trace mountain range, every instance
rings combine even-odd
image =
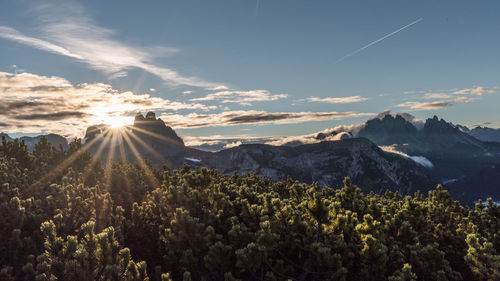
[[[113,159],[122,159],[133,162],[139,159],[147,159],[154,166],[166,165],[176,169],[186,164],[195,167],[206,167],[218,169],[227,175],[251,172],[277,180],[289,178],[308,183],[316,182],[321,186],[341,187],[343,178],[347,176],[355,183],[363,187],[366,192],[382,193],[387,189],[409,195],[417,190],[425,191],[434,187],[439,183],[443,183],[461,200],[469,202],[476,199],[491,196],[496,200],[500,199],[499,177],[500,165],[500,142],[495,141],[496,133],[500,130],[480,127],[472,129],[459,125],[455,125],[435,116],[424,121],[415,120],[410,114],[391,114],[386,112],[361,124],[350,126],[341,126],[302,138],[298,138],[276,144],[244,144],[217,151],[206,151],[186,146],[181,137],[152,112],[148,112],[145,116],[139,113],[135,117],[134,124],[121,130],[111,130],[105,124],[88,127],[84,140],[88,150],[103,162]],[[57,146],[61,143],[65,148],[67,144],[60,135],[48,135],[49,141]],[[41,136],[23,139],[31,149]]]

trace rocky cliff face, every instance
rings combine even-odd
[[[154,143],[153,139],[157,141],[162,140],[177,145],[184,146],[184,142],[176,133],[172,128],[168,126],[159,118],[157,120],[155,113],[151,112],[148,112],[145,117],[141,113],[137,113],[134,120],[134,123],[131,129],[136,134],[140,136],[150,140]],[[145,133],[149,132],[153,134]]]
[[[384,152],[368,139],[360,138],[353,138],[333,142],[329,141],[314,144],[310,144],[293,147],[261,145],[244,145],[202,157],[200,165],[216,168],[229,175],[235,172],[243,173],[252,172],[277,180],[284,179],[289,176],[294,179],[308,183],[317,182],[323,186],[340,187],[345,176],[351,177],[353,182],[364,188],[366,192],[372,191],[381,193],[388,189],[406,194],[415,192],[417,189],[426,190],[433,187],[439,182],[431,178],[426,169],[418,165],[411,160],[396,154]]]
[[[358,134],[358,136],[367,138],[380,145],[390,145],[400,143],[411,143],[417,141],[418,135],[417,128],[411,123],[407,121],[400,115],[393,116],[389,114],[383,117],[383,119],[375,118],[367,121]]]
[[[378,145],[391,145],[397,150],[412,156],[422,156],[428,159],[433,163],[434,167],[431,171],[434,175],[443,179],[451,179],[458,178],[466,174],[473,172],[481,167],[493,164],[500,155],[500,150],[498,146],[492,145],[481,141],[465,133],[456,126],[443,120],[435,116],[426,120],[423,129],[419,130],[410,122],[398,115],[394,117],[390,115],[386,115],[383,119],[375,119],[367,121],[364,127],[359,131],[358,136],[369,138]]]

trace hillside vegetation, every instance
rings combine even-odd
[[[472,209],[460,205],[440,186],[424,195],[420,193],[404,197],[389,191],[383,195],[365,194],[347,178],[341,188],[321,188],[317,184],[308,185],[289,180],[277,182],[251,174],[227,177],[216,170],[183,168],[178,170],[155,170],[145,160],[134,164],[110,161],[105,167],[81,149],[81,143],[77,141],[70,144],[67,150],[52,147],[43,137],[31,154],[24,143],[3,140],[0,150],[0,280],[392,280],[500,280],[500,207],[489,200],[484,205],[481,201]]]

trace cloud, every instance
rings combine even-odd
[[[23,34],[16,30],[10,27],[4,26],[0,26],[0,37],[6,39],[7,39],[23,44],[45,51],[78,59],[82,59],[82,57],[72,53],[68,50],[62,47],[43,40],[23,35]]]
[[[223,85],[220,85],[218,86],[207,88],[207,90],[214,91],[230,90],[229,89],[228,87]]]
[[[477,100],[477,98],[463,97],[457,97],[459,98],[452,99],[442,100],[431,102],[406,102],[401,104],[395,105],[398,107],[404,107],[409,108],[415,110],[434,110],[441,109],[447,107],[448,107],[457,103],[468,103]]]
[[[283,137],[267,136],[261,137],[257,137],[246,135],[235,135],[231,136],[223,135],[199,136],[181,135],[182,138],[186,146],[194,147],[195,148],[208,151],[218,151],[227,148],[233,147],[242,144],[260,144],[265,143],[269,141],[276,140]]]
[[[242,145],[242,142],[240,141],[235,141],[230,143],[229,143],[224,146],[225,149],[227,149],[235,147]]]
[[[262,111],[251,110],[247,111],[230,111],[214,114],[205,114],[193,113],[185,115],[175,114],[163,114],[161,117],[166,123],[175,128],[192,128],[205,127],[230,126],[248,124],[285,124],[309,122],[314,121],[335,120],[374,115],[370,113],[336,112],[268,112]]]
[[[424,167],[429,168],[433,168],[434,166],[432,162],[425,157],[421,156],[411,156],[407,154],[396,149],[395,146],[378,146],[384,151],[397,154],[409,159],[413,160],[416,163]]]
[[[186,90],[185,92],[184,90],[182,94],[184,95],[188,95],[192,93],[192,91],[190,90]]]
[[[365,101],[369,99],[359,96],[350,96],[348,97],[325,97],[327,98],[312,97],[305,99],[306,101],[311,102],[319,102],[337,104],[351,103],[355,103]]]
[[[7,39],[48,52],[69,57],[85,63],[92,68],[103,72],[113,79],[124,77],[129,69],[138,68],[158,76],[167,83],[173,85],[185,85],[208,88],[226,87],[217,83],[209,82],[199,78],[184,76],[169,68],[156,65],[154,62],[157,57],[177,53],[179,49],[162,47],[138,47],[123,43],[112,38],[116,36],[114,31],[101,27],[88,17],[83,7],[73,2],[62,2],[64,3],[40,5],[34,9],[38,27],[38,38],[25,35],[12,27],[0,26],[0,38]]]
[[[492,94],[497,92],[498,91],[498,87],[488,87],[478,86],[474,88],[458,90],[453,92],[454,95],[470,95],[481,96],[484,94]]]
[[[13,116],[14,119],[21,120],[32,120],[51,121],[55,121],[68,119],[73,118],[83,118],[88,117],[93,115],[84,112],[74,111],[61,111],[63,112],[49,113],[44,113],[40,114],[40,113],[24,115],[22,114]]]
[[[421,95],[420,100],[435,100],[430,102],[413,101],[402,103],[395,106],[399,107],[404,107],[409,108],[413,110],[435,110],[445,108],[453,105],[457,103],[467,103],[472,102],[478,100],[485,94],[492,94],[498,92],[498,87],[491,87],[478,86],[471,88],[457,89],[457,88],[446,90],[435,91],[431,92],[422,91],[412,92]]]
[[[208,94],[204,97],[191,99],[190,101],[217,101],[220,103],[237,103],[241,105],[250,106],[254,102],[273,101],[289,97],[285,94],[272,94],[266,90],[250,90],[248,91],[221,91],[213,93]]]
[[[159,111],[200,110],[204,111],[216,109],[216,106],[208,106],[198,103],[187,103],[172,101],[158,97],[152,97],[147,94],[136,94],[129,91],[121,92],[113,89],[110,85],[99,83],[73,85],[64,78],[42,76],[29,73],[15,74],[0,72],[0,117],[3,124],[0,124],[0,131],[11,132],[37,133],[42,130],[55,133],[67,134],[76,136],[81,135],[83,130],[88,126],[105,122],[107,118],[115,116],[132,116],[138,111],[158,110]]]
[[[426,99],[442,99],[451,98],[454,97],[450,94],[438,93],[426,93],[423,98]]]

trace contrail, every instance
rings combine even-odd
[[[367,48],[380,42],[385,39],[394,35],[403,30],[408,28],[417,23],[423,20],[423,18],[420,18],[416,20],[392,32],[368,44],[344,56],[335,62],[334,64],[338,63],[362,51]]]

